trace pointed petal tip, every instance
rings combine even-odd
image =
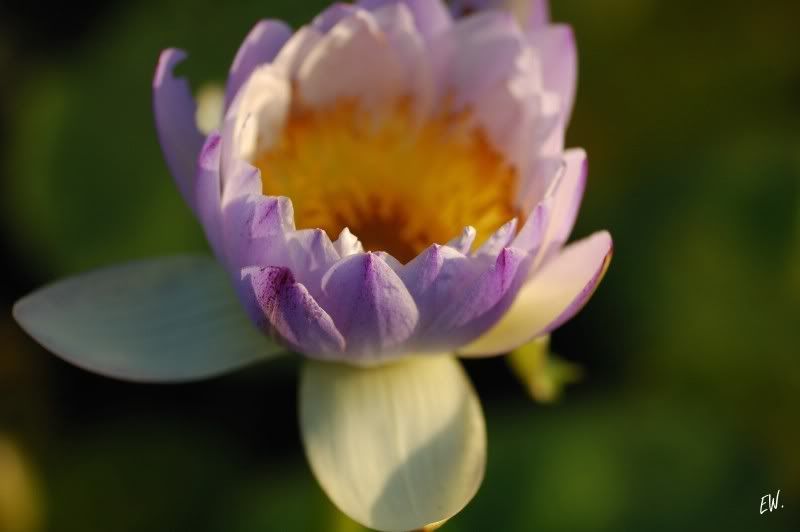
[[[188,57],[188,53],[182,49],[174,48],[168,48],[163,50],[159,55],[153,80],[153,88],[160,86],[164,83],[167,77],[171,77],[175,67],[184,61]]]

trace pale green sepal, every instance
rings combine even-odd
[[[207,378],[277,355],[286,351],[257,330],[245,313],[235,294],[223,269],[212,258],[199,256],[180,256],[134,262],[86,273],[50,284],[21,299],[14,307],[13,315],[25,331],[44,347],[72,364],[104,375],[131,381],[164,382],[186,381]]]

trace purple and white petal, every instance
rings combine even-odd
[[[410,96],[419,115],[424,116],[430,112],[435,105],[436,89],[436,84],[433,66],[429,58],[427,44],[415,25],[415,21],[407,1],[397,1],[388,3],[373,12],[376,22],[385,35],[408,77],[405,82],[408,86],[405,96]]]
[[[560,123],[564,128],[569,121],[576,91],[577,75],[577,49],[573,30],[569,25],[557,24],[539,28],[529,33],[528,38],[531,45],[540,57],[543,71],[543,81],[545,89],[554,93],[559,96],[562,115]]]
[[[431,343],[430,339],[446,331],[436,331],[435,324],[437,317],[453,310],[454,302],[462,297],[465,290],[472,286],[485,270],[482,261],[466,256],[452,247],[448,246],[433,245],[408,263],[399,271],[399,275],[418,307],[420,319],[414,342],[416,348]]]
[[[560,254],[549,261],[524,284],[508,312],[483,336],[458,350],[460,356],[486,356],[506,353],[535,338],[554,330],[577,313],[586,303],[599,283],[609,264],[612,253],[612,241],[608,232],[602,231],[564,248]]]
[[[374,254],[382,260],[394,271],[398,273],[403,269],[403,265],[400,261],[390,254],[384,251],[375,251]]]
[[[239,197],[223,207],[223,228],[228,262],[237,274],[239,268],[258,265],[265,265],[291,267],[292,261],[286,246],[287,235],[295,230],[291,201],[284,197],[269,197],[258,194]]]
[[[443,55],[438,60],[446,63],[444,72],[450,89],[454,91],[458,104],[465,105],[475,104],[492,88],[510,78],[516,69],[518,57],[525,52],[527,44],[525,37],[511,16],[501,11],[487,11],[468,18],[457,21],[450,32],[442,36],[435,49],[436,55]]]
[[[322,34],[326,34],[338,23],[343,19],[351,16],[357,12],[359,8],[351,4],[340,2],[336,2],[328,7],[313,19],[311,26]]]
[[[528,217],[525,223],[518,233],[514,236],[510,245],[515,248],[524,250],[535,255],[541,246],[549,220],[550,214],[550,201],[545,200],[534,208]]]
[[[429,323],[428,330],[432,333],[425,348],[430,349],[440,345],[455,347],[475,339],[497,322],[510,306],[526,277],[531,261],[530,255],[521,250],[506,247],[497,257],[495,263],[472,283],[460,287],[460,293],[451,299],[448,306]]]
[[[237,53],[230,69],[226,90],[225,107],[228,108],[239,90],[258,66],[272,61],[292,34],[292,30],[286,23],[276,20],[262,20],[257,23],[247,36]]]
[[[554,184],[563,175],[564,163],[561,150],[556,156],[548,157],[542,157],[541,153],[533,154],[520,172],[520,181],[515,204],[523,210],[529,210],[544,200],[554,189]]]
[[[304,26],[297,31],[285,44],[272,63],[277,68],[286,74],[290,79],[294,79],[303,62],[308,55],[319,43],[325,35],[312,26]]]
[[[363,253],[364,249],[360,240],[350,232],[349,228],[345,227],[341,232],[338,238],[334,243],[334,247],[342,258],[358,253]]]
[[[394,100],[402,95],[413,77],[404,58],[393,46],[373,14],[359,10],[352,16],[341,20],[311,49],[297,73],[298,92],[302,102],[314,108],[324,107],[341,99],[354,98],[367,107],[376,110],[380,105]]]
[[[288,117],[292,96],[291,84],[284,74],[273,65],[263,65],[255,70],[241,90],[241,97],[236,99],[237,113],[231,138],[225,138],[235,144],[234,155],[246,161],[250,161],[258,154],[268,149],[278,140]]]
[[[532,148],[535,153],[541,151],[537,147],[553,136],[556,140],[561,116],[558,97],[546,91],[543,83],[541,59],[530,46],[526,36],[509,13],[496,10],[488,10],[460,20],[432,48],[434,68],[441,78],[440,89],[445,95],[450,90],[455,94],[457,106],[472,109],[476,123],[485,130],[492,146],[523,172],[530,161]]]
[[[250,288],[247,307],[257,326],[266,332],[274,334],[293,349],[315,358],[328,358],[333,354],[340,353],[345,347],[344,339],[337,329],[329,315],[321,308],[303,285],[295,281],[291,271],[283,267],[266,266],[245,268],[241,273],[242,284]]]
[[[503,9],[509,11],[514,14],[522,27],[527,30],[535,29],[547,25],[550,20],[548,0],[454,0],[452,3],[452,9],[455,16],[464,16],[478,11],[490,9]]]
[[[549,0],[525,0],[524,3],[527,9],[526,17],[527,23],[524,27],[528,30],[535,29],[548,25],[550,21],[550,17]]]
[[[530,260],[527,253],[511,248],[505,248],[487,269],[485,257],[466,257],[448,246],[433,245],[400,270],[400,275],[416,302],[420,315],[419,325],[412,342],[413,348],[420,352],[436,352],[457,347],[477,337],[494,324],[508,307],[525,277]]]
[[[340,259],[340,255],[324,231],[320,229],[307,229],[287,233],[285,243],[293,274],[301,282],[306,286],[313,297],[318,299],[321,295],[321,281],[324,274]]]
[[[518,220],[513,218],[502,226],[489,237],[486,241],[475,253],[476,256],[483,256],[496,258],[501,251],[508,246],[515,237],[517,230]]]
[[[448,30],[452,25],[452,19],[448,11],[440,0],[360,0],[357,5],[371,11],[376,11],[388,5],[401,4],[407,7],[413,16],[415,25],[422,36],[429,40],[436,36]]]
[[[321,299],[322,306],[330,314],[339,330],[346,339],[348,362],[363,364],[377,363],[396,356],[415,329],[420,315],[415,303],[402,281],[386,262],[373,253],[352,255],[340,261],[328,271],[321,282],[324,295]]]
[[[446,245],[456,250],[460,253],[465,255],[469,254],[477,233],[475,228],[471,226],[465,227],[460,235],[450,240]]]
[[[278,266],[290,269],[295,279],[304,285],[315,299],[320,296],[322,275],[340,259],[340,254],[325,232],[319,229],[295,230],[292,203],[287,197],[264,196],[259,194],[243,196],[227,204],[223,211],[223,225],[228,261],[235,270],[251,266]]]
[[[571,149],[564,153],[562,174],[555,184],[547,230],[543,239],[541,253],[537,260],[538,265],[544,262],[562,247],[569,237],[575,224],[585,188],[588,171],[588,165],[585,151],[581,149]]]
[[[188,83],[184,78],[175,78],[173,72],[177,65],[183,61],[187,55],[184,51],[171,48],[163,51],[160,56],[153,81],[153,103],[157,131],[162,150],[168,166],[184,199],[190,207],[194,210],[194,182],[197,165],[197,159],[205,139],[198,129],[195,121],[196,105]]]
[[[197,216],[204,230],[208,241],[218,260],[226,262],[223,234],[221,203],[221,184],[220,179],[221,155],[221,136],[217,133],[211,133],[206,140],[198,160],[198,173],[195,185],[195,202]]]

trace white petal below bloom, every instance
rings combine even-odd
[[[416,530],[447,519],[459,512],[475,494],[482,480],[485,466],[486,444],[485,426],[479,401],[464,371],[455,359],[445,356],[410,358],[398,363],[369,369],[319,362],[308,362],[302,372],[300,394],[300,422],[305,449],[313,471],[326,493],[341,510],[363,525],[380,530],[395,531]]]

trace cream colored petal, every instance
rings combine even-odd
[[[371,13],[360,12],[339,22],[307,55],[297,73],[299,96],[303,103],[315,108],[322,108],[344,98],[354,98],[371,110],[375,110],[403,94],[408,87],[412,74],[403,63],[403,58]]]
[[[288,79],[282,71],[270,63],[256,69],[242,89],[234,105],[237,109],[235,125],[237,152],[242,159],[250,161],[259,153],[270,148],[279,137],[287,119],[291,102],[291,87]]]
[[[342,511],[361,524],[378,530],[399,531],[417,530],[449,518],[459,512],[475,494],[482,480],[485,466],[486,444],[485,426],[479,401],[465,373],[457,360],[447,355],[419,358],[408,358],[398,363],[367,369],[317,362],[308,362],[303,369],[300,388],[300,422],[305,449],[313,471],[325,492]]]

